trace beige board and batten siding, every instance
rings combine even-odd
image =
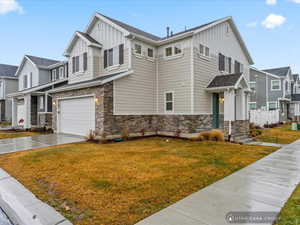
[[[157,97],[158,103],[158,114],[166,114],[165,109],[165,92],[174,92],[174,109],[173,114],[191,114],[191,38],[188,38],[181,41],[172,44],[159,47],[158,52],[158,73],[157,77],[158,79],[157,83],[158,87]],[[165,57],[165,48],[170,46],[174,46],[174,44],[180,44],[182,50],[182,54],[171,57]]]
[[[149,115],[156,114],[156,63],[154,59],[148,58],[146,53],[144,50],[142,55],[136,55],[133,50],[131,55],[132,64],[132,68],[134,73],[128,76],[118,80],[114,81],[114,115]],[[146,49],[151,46],[143,45],[143,49]]]
[[[244,68],[244,75],[247,80],[249,80],[249,63],[245,54],[236,36],[228,22],[224,22],[208,29],[197,34],[193,36],[194,54],[194,110],[195,114],[212,114],[212,95],[207,93],[205,89],[214,76],[220,75],[218,68],[218,54],[221,53],[226,56],[232,58],[232,72],[234,72],[234,61],[236,60],[243,64]],[[200,43],[210,48],[210,57],[200,56],[199,49]],[[221,105],[221,114],[223,109]]]

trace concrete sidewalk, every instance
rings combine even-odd
[[[250,212],[276,212],[273,214],[277,215],[297,185],[300,181],[300,140],[285,146],[279,150],[219,181],[197,192],[153,215],[139,222],[135,225],[222,225],[229,224],[225,218],[231,212],[239,212],[243,211]],[[263,224],[273,224],[273,220]],[[256,224],[254,223],[246,223],[249,224]]]
[[[42,135],[30,137],[25,137],[8,139],[4,139],[0,140],[0,154],[12,153],[15,152],[28,150],[46,147],[77,142],[81,142],[85,140],[84,137],[77,136],[64,134],[49,134],[45,135]]]

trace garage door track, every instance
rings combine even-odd
[[[0,154],[4,154],[9,153],[23,151],[40,148],[47,147],[64,144],[79,142],[85,141],[84,137],[72,135],[62,134],[47,134],[49,135],[44,135],[29,137],[25,137],[9,139],[4,139],[0,140]]]

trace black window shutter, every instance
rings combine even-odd
[[[104,68],[108,67],[107,66],[107,55],[108,51],[106,49],[104,52]]]
[[[75,57],[72,57],[72,73],[75,73]]]
[[[235,73],[240,73],[240,63],[237,61],[235,61]]]
[[[228,61],[228,69],[229,71],[227,72],[231,73],[232,69],[231,66],[232,68],[232,60],[229,56]]]
[[[87,59],[88,61],[87,56],[87,54],[86,51],[83,55],[83,68],[85,72],[87,69]]]
[[[219,54],[219,71],[225,71],[225,56],[220,53]]]
[[[124,64],[124,44],[120,44],[119,47],[119,64]]]

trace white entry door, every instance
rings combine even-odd
[[[90,130],[95,130],[95,104],[94,97],[81,97],[83,98],[65,99],[59,101],[59,112],[58,110],[59,125],[58,123],[60,133],[73,134],[78,135],[87,136]]]

